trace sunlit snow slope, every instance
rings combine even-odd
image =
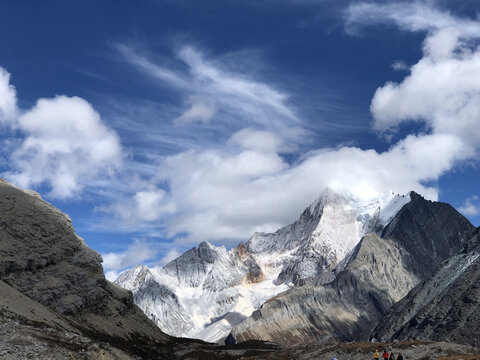
[[[229,250],[204,242],[188,251],[161,269],[151,269],[141,265],[125,272],[116,280],[117,284],[133,292],[136,304],[166,333],[176,336],[197,338],[208,341],[222,341],[229,333],[232,327],[250,315],[270,298],[292,287],[307,284],[321,284],[333,280],[334,274],[331,270],[354,248],[366,233],[381,231],[404,205],[410,201],[410,196],[393,194],[390,190],[367,199],[355,196],[345,196],[328,189],[303,212],[297,221],[273,233],[255,233],[247,242]]]

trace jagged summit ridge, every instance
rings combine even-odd
[[[374,197],[363,198],[355,195],[344,195],[327,188],[301,215],[297,221],[280,229],[276,232],[271,234],[257,233],[250,238],[246,245],[249,251],[261,266],[276,274],[278,283],[291,282],[301,285],[315,283],[320,276],[327,273],[354,248],[365,234],[372,232],[380,232],[403,206],[410,201],[410,194],[404,195],[395,194],[389,190]],[[328,275],[325,280],[329,279]]]
[[[160,269],[133,268],[121,275],[115,283],[133,292],[135,301],[158,326],[171,335],[192,337],[210,341],[220,341],[228,335],[232,327],[247,317],[270,298],[295,286],[330,282],[336,275],[331,271],[358,243],[366,232],[381,231],[400,208],[410,201],[409,195],[399,195],[388,191],[368,197],[341,194],[327,188],[313,203],[304,210],[297,221],[272,233],[256,233],[247,241],[230,250],[204,242],[186,252]],[[160,293],[169,295],[162,300]]]
[[[448,204],[426,200],[418,194],[411,192],[407,201],[379,234],[367,234],[357,246],[335,268],[330,282],[314,284],[317,286],[298,287],[288,291],[267,302],[248,319],[234,327],[230,339],[244,340],[259,339],[293,344],[304,343],[318,343],[319,339],[338,338],[345,341],[364,340],[368,337],[369,328],[390,310],[392,305],[403,297],[420,281],[436,270],[438,265],[462,249],[475,229],[464,217]],[[378,333],[385,334],[391,322],[387,320],[385,326]],[[429,287],[428,294],[434,294]],[[398,203],[394,207],[400,207]]]

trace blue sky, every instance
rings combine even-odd
[[[36,189],[44,198],[70,215],[78,233],[105,258],[105,269],[113,274],[136,263],[161,264],[203,240],[230,246],[248,238],[255,231],[271,231],[292,221],[326,186],[366,196],[389,188],[402,194],[412,189],[432,199],[449,202],[467,216],[476,226],[480,225],[479,153],[480,149],[480,24],[478,16],[480,5],[475,1],[430,1],[380,2],[311,0],[247,1],[143,1],[19,1],[0,4],[0,176],[18,185]]]

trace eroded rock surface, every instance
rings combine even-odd
[[[349,341],[367,338],[369,329],[398,301],[423,279],[435,272],[441,262],[453,255],[463,248],[475,229],[464,217],[448,204],[428,201],[411,191],[411,200],[403,206],[385,228],[375,227],[382,237],[372,234],[366,235],[356,248],[344,258],[330,274],[332,281],[323,285],[320,280],[316,283],[320,285],[292,289],[277,296],[266,303],[250,317],[233,328],[232,336],[237,342],[252,339],[269,340],[291,345],[312,343],[333,338]]]
[[[480,345],[480,296],[480,238],[479,229],[466,245],[463,250],[442,264],[439,271],[416,287],[403,299],[394,306],[387,315],[379,323],[372,333],[372,337],[379,339],[405,339],[414,338],[462,343],[476,346]]]
[[[231,334],[239,342],[254,338],[286,344],[307,344],[329,339],[354,340],[364,334],[370,324],[378,320],[394,303],[402,298],[419,281],[415,275],[405,270],[405,263],[410,255],[398,244],[392,241],[382,239],[373,233],[364,237],[361,242],[352,253],[348,264],[331,283],[319,286],[304,286],[287,291],[268,301],[249,318],[236,326]]]
[[[128,359],[236,359],[248,353],[252,355],[272,351],[276,346],[266,346],[262,343],[243,348],[236,347],[216,347],[200,341],[174,338],[165,334],[134,304],[132,294],[105,279],[99,254],[87,247],[82,239],[75,234],[70,218],[40,198],[38,194],[18,188],[0,179],[0,359],[26,359],[30,358],[53,359]],[[207,259],[209,255],[207,250],[199,255]],[[160,292],[162,297],[174,296],[166,292]]]

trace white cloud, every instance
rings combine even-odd
[[[356,193],[372,194],[389,188],[402,193],[415,190],[432,199],[438,199],[438,188],[424,185],[433,182],[463,160],[477,158],[480,141],[480,55],[475,43],[467,42],[470,37],[477,36],[478,24],[470,20],[460,19],[424,4],[412,3],[397,5],[391,3],[386,5],[374,4],[352,5],[349,10],[349,24],[364,25],[369,23],[392,22],[409,31],[427,30],[428,34],[423,47],[424,57],[411,67],[408,75],[399,83],[388,83],[378,89],[372,100],[371,110],[375,120],[374,129],[383,132],[395,130],[402,123],[414,120],[426,126],[424,130],[407,136],[383,152],[350,147],[310,151],[292,164],[281,156],[286,146],[301,143],[301,137],[289,138],[277,128],[269,131],[255,129],[251,126],[235,133],[225,144],[213,148],[186,151],[165,159],[155,182],[167,182],[169,189],[162,201],[176,210],[162,222],[169,236],[185,234],[178,242],[197,243],[202,240],[234,242],[247,239],[254,231],[268,231],[290,222],[327,186]],[[208,79],[212,88],[218,89],[225,85],[231,90],[243,95],[242,86],[224,79],[194,51],[188,48],[180,56],[190,68],[196,80]]]
[[[10,83],[10,74],[4,69],[0,66],[0,125],[5,125],[10,123],[15,117],[17,113],[17,105],[16,92],[14,87]]]
[[[423,182],[436,179],[453,165],[455,158],[450,151],[462,146],[456,137],[445,135],[415,136],[411,135],[384,153],[350,147],[335,149],[325,149],[310,153],[299,163],[289,165],[274,152],[267,156],[261,152],[249,150],[240,150],[234,154],[212,150],[196,152],[188,152],[168,158],[166,162],[167,169],[161,172],[170,185],[170,199],[180,211],[166,221],[168,235],[187,233],[180,241],[184,243],[196,243],[203,240],[217,241],[228,240],[232,243],[249,237],[254,231],[271,231],[294,220],[303,209],[327,186],[342,191],[349,191],[357,194],[379,192],[388,188],[404,193],[413,189],[435,200],[438,196],[437,189],[424,187]],[[247,154],[248,160],[239,165],[239,159]]]
[[[186,124],[194,122],[198,122],[205,123],[209,122],[215,114],[217,110],[216,104],[212,101],[199,100],[195,100],[190,103],[188,108],[179,118],[175,119],[175,123],[179,125]]]
[[[468,47],[466,42],[459,37],[459,32],[454,28],[449,27],[433,33],[426,38],[424,48],[424,57],[416,64],[411,67],[410,74],[400,83],[388,83],[377,90],[372,100],[371,109],[375,119],[374,128],[381,131],[393,130],[399,125],[405,122],[415,121],[425,124],[427,131],[433,134],[454,136],[461,145],[451,149],[452,156],[458,160],[472,158],[477,154],[480,148],[480,81],[480,50],[476,47]]]
[[[125,60],[152,78],[156,79],[160,85],[169,86],[179,92],[191,103],[189,108],[177,119],[171,119],[179,123],[197,121],[206,123],[214,120],[218,122],[229,122],[230,127],[232,119],[258,126],[265,126],[279,128],[297,123],[297,117],[287,103],[288,95],[264,83],[247,76],[229,70],[229,63],[220,59],[214,61],[209,59],[200,51],[190,46],[184,46],[178,51],[175,66],[170,65],[171,69],[153,62],[124,44],[116,47],[123,56]]]
[[[13,126],[23,134],[24,138],[19,146],[11,155],[11,170],[4,175],[8,179],[23,187],[37,186],[46,182],[51,188],[51,197],[66,198],[79,194],[87,183],[94,180],[101,175],[108,175],[120,166],[122,161],[122,150],[118,135],[112,130],[103,124],[99,115],[86,100],[76,97],[58,96],[52,99],[39,99],[35,107],[26,111],[17,118]]]
[[[397,71],[409,71],[410,67],[402,60],[397,60],[392,64],[392,68]]]
[[[172,248],[167,251],[167,252],[163,257],[157,264],[156,266],[161,267],[165,266],[165,265],[179,257],[182,253],[175,248]]]
[[[465,215],[470,216],[475,216],[480,214],[480,197],[476,195],[471,196],[471,197],[466,199],[463,204],[458,210]]]
[[[471,37],[478,37],[480,33],[480,22],[467,19],[462,19],[454,16],[449,12],[441,10],[432,6],[430,2],[392,2],[382,3],[364,2],[352,3],[345,12],[345,23],[346,31],[353,34],[357,33],[361,27],[376,24],[388,24],[393,23],[398,25],[402,30],[411,31],[434,31],[451,27],[457,28],[464,36]]]
[[[161,220],[167,215],[174,213],[176,208],[174,203],[169,202],[168,194],[164,190],[153,187],[147,183],[144,182],[135,184],[132,188],[141,187],[146,189],[137,191],[130,197],[127,196],[122,198],[109,206],[97,207],[95,211],[113,214],[122,220],[122,227],[128,227],[142,225],[140,224]]]
[[[261,151],[270,152],[277,152],[285,147],[285,143],[282,137],[267,131],[261,131],[250,128],[246,128],[241,130],[236,133],[230,138],[229,143],[241,146],[242,148]]]
[[[148,260],[154,259],[157,255],[157,251],[146,241],[141,239],[135,239],[135,241],[123,252],[118,253],[114,252],[101,254],[103,261],[103,266],[106,272],[113,271],[110,275],[112,279],[118,271],[134,265],[140,264]]]

